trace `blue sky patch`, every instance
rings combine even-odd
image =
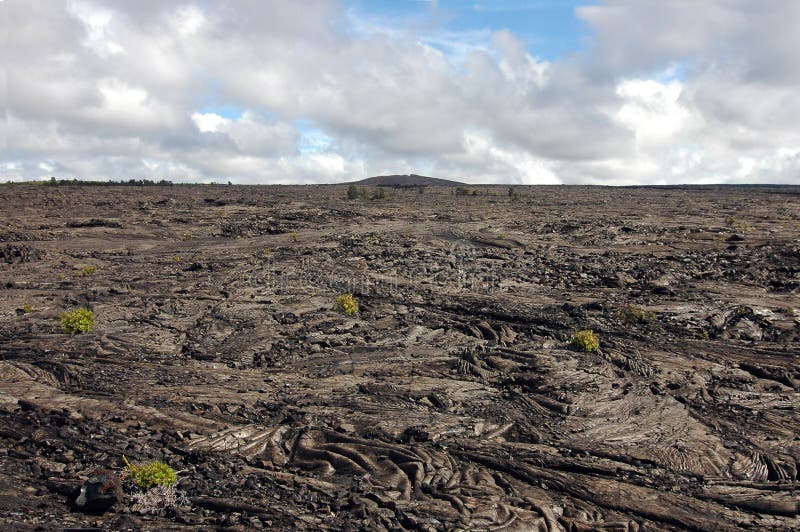
[[[421,34],[423,41],[451,55],[452,49],[457,48],[454,42],[461,35],[466,47],[474,46],[481,35],[489,36],[493,31],[510,30],[516,37],[524,42],[532,55],[550,61],[581,50],[584,45],[584,38],[590,33],[584,23],[575,16],[575,8],[580,6],[595,5],[598,1],[556,0],[526,1],[514,0],[441,0],[437,2],[416,0],[395,1],[387,0],[348,0],[346,4],[351,12],[369,18],[390,21],[403,21],[405,27]]]
[[[228,119],[234,120],[240,118],[242,115],[243,111],[240,107],[229,105],[224,105],[220,106],[206,106],[199,112],[204,114],[213,113]]]
[[[301,136],[297,144],[298,151],[302,153],[321,153],[327,151],[334,139],[329,136],[322,130],[314,126],[308,120],[296,120],[294,125],[300,131]]]

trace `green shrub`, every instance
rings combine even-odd
[[[750,230],[751,226],[749,222],[745,220],[740,220],[733,216],[729,216],[726,220],[726,225],[736,231],[746,232]]]
[[[582,330],[576,332],[572,339],[572,345],[586,352],[595,352],[599,347],[599,337],[591,330]]]
[[[646,323],[655,319],[655,313],[651,311],[649,312],[637,307],[630,305],[628,305],[614,312],[616,317],[628,323]]]
[[[25,302],[22,306],[21,308],[16,308],[15,311],[16,315],[25,315],[34,312],[34,310],[32,306],[27,302]]]
[[[351,294],[343,294],[336,298],[335,306],[336,310],[341,312],[348,316],[353,316],[357,314],[359,310],[358,302],[355,297]]]
[[[91,266],[86,266],[78,270],[73,271],[73,276],[78,277],[86,277],[91,275],[95,273],[98,267],[89,265]]]
[[[349,200],[364,199],[367,197],[367,191],[364,189],[362,189],[353,184],[348,187],[347,193],[347,197]]]
[[[384,188],[378,188],[378,189],[373,195],[371,199],[374,200],[384,200],[389,198],[387,197],[389,197]]]
[[[140,489],[147,490],[157,486],[169,486],[177,483],[177,476],[174,470],[168,465],[162,462],[155,461],[142,465],[132,465],[123,455],[123,460],[126,466],[124,470],[124,476],[131,479]]]
[[[508,195],[512,200],[513,201],[517,201],[521,199],[522,195],[512,187],[509,187],[508,191]]]
[[[74,310],[63,313],[60,318],[61,327],[63,331],[69,334],[75,334],[88,332],[93,328],[95,318],[94,314],[91,310],[83,308],[79,308]]]

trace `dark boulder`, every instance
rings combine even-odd
[[[74,506],[79,510],[86,513],[97,514],[101,514],[107,512],[116,502],[121,502],[122,498],[121,482],[118,476],[111,471],[103,469],[99,469],[92,472],[90,478],[83,483],[80,488],[80,492],[74,502]]]

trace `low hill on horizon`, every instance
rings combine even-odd
[[[375,186],[397,186],[401,187],[405,186],[409,187],[416,186],[462,186],[466,184],[456,181],[411,174],[406,175],[396,175],[376,176],[353,182],[353,184]]]

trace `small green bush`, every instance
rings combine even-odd
[[[132,465],[123,455],[123,460],[126,466],[124,470],[124,476],[131,479],[140,489],[147,490],[157,486],[169,486],[177,483],[177,476],[174,470],[170,466],[165,463],[156,461],[141,465]]]
[[[61,327],[63,331],[69,334],[75,334],[88,332],[93,328],[95,318],[94,314],[91,310],[83,308],[79,308],[74,310],[63,313],[60,318]]]
[[[387,197],[389,197],[384,188],[378,188],[378,190],[372,195],[371,199],[374,200],[384,200],[389,198]]]
[[[734,230],[743,232],[747,232],[752,228],[749,222],[745,220],[740,220],[733,216],[729,216],[726,220],[726,225]]]
[[[355,200],[360,198],[365,200],[367,196],[367,190],[360,188],[353,184],[348,187],[347,194],[347,198],[350,200]]]
[[[646,323],[655,319],[655,313],[651,311],[649,312],[637,307],[630,305],[628,305],[620,309],[615,312],[615,316],[627,323]]]
[[[341,312],[348,316],[353,316],[357,314],[359,309],[358,301],[356,299],[352,294],[343,294],[336,298],[335,306],[336,310]]]
[[[595,352],[599,347],[599,337],[591,330],[583,330],[575,332],[571,343],[576,347],[586,352]]]
[[[86,277],[91,275],[95,273],[98,267],[89,265],[91,266],[86,266],[78,270],[73,271],[73,276],[78,277]]]
[[[32,306],[30,304],[26,302],[22,307],[22,311],[24,314],[28,314],[33,312],[34,310]]]

